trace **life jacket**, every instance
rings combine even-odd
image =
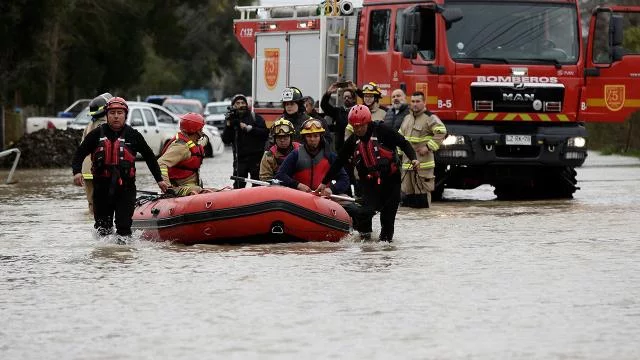
[[[184,160],[168,169],[168,175],[171,180],[176,179],[178,180],[187,178],[197,173],[199,170],[202,164],[204,156],[204,148],[191,140],[180,131],[170,142],[167,142],[161,152],[161,155],[164,154],[172,143],[177,142],[184,144],[188,147],[191,155],[188,159]]]
[[[100,134],[99,143],[91,156],[93,166],[91,170],[94,178],[108,178],[117,179],[120,185],[123,179],[135,179],[135,153],[130,147],[126,145],[125,140],[126,135],[130,128],[126,124],[120,135],[113,141],[107,138],[104,133],[104,125],[100,127]]]
[[[308,186],[314,190],[319,186],[323,178],[327,173],[330,167],[327,151],[323,149],[313,157],[307,152],[304,146],[300,146],[298,149],[298,159],[296,165],[296,170],[293,176],[295,180]]]
[[[291,151],[299,149],[300,143],[296,142],[294,142],[291,144],[293,145],[288,148],[286,153],[284,154],[281,153],[276,145],[271,146],[269,150],[273,155],[276,161],[277,166],[279,169],[280,165],[284,162],[284,160]]]
[[[382,179],[390,176],[398,172],[399,168],[398,164],[399,160],[397,153],[384,146],[380,145],[377,138],[376,128],[374,124],[371,136],[368,141],[364,142],[359,139],[356,140],[356,149],[353,158],[360,175],[365,175],[367,179],[376,181],[377,184],[380,184]]]

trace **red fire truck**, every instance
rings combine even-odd
[[[587,155],[585,122],[622,122],[640,107],[640,86],[636,85],[640,77],[640,7],[618,6],[600,6],[593,11],[588,27],[581,21],[578,0],[364,0],[360,7],[346,0],[328,1],[321,6],[238,7],[241,17],[234,22],[235,35],[253,59],[253,94],[256,110],[270,120],[282,112],[279,101],[282,89],[289,85],[301,88],[304,94],[318,99],[333,81],[351,80],[360,85],[372,81],[378,83],[385,93],[381,103],[388,104],[391,89],[403,88],[409,95],[415,91],[426,93],[427,107],[444,121],[449,135],[436,155],[436,198],[440,197],[444,188],[471,189],[483,184],[493,185],[498,198],[571,198],[577,187],[576,168],[583,164]]]

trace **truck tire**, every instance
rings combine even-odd
[[[214,154],[211,143],[209,142],[207,142],[207,144],[204,149],[205,155],[205,157],[214,157]]]
[[[442,201],[443,197],[443,193],[445,188],[445,182],[444,180],[446,176],[446,165],[436,165],[434,171],[436,183],[435,182],[435,187],[431,194],[431,201]]]

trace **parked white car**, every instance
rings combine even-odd
[[[179,130],[179,117],[164,107],[150,103],[144,102],[127,101],[129,108],[127,123],[141,133],[154,152],[155,155],[159,155],[164,145],[174,137]],[[205,154],[210,157],[221,155],[224,151],[224,145],[221,139],[220,133],[216,129],[212,129],[206,127],[203,131],[208,143],[205,147]],[[92,118],[88,113],[90,108],[86,107],[68,126],[69,128],[80,129],[84,130]]]
[[[67,128],[67,124],[72,120],[75,115],[80,113],[90,103],[91,99],[80,99],[77,100],[62,112],[58,112],[59,117],[30,117],[26,119],[25,128],[25,133],[28,134],[43,129],[59,129],[63,130]]]
[[[225,115],[228,111],[228,109],[231,105],[231,101],[223,101],[219,102],[211,102],[207,103],[204,110],[205,122],[207,125],[216,126],[219,130],[223,130],[225,126]]]

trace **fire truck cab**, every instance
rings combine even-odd
[[[440,117],[446,125],[449,135],[436,155],[436,189],[432,198],[441,197],[444,188],[471,189],[483,184],[493,185],[498,198],[571,198],[578,187],[575,168],[583,164],[587,155],[585,121],[622,122],[640,107],[640,87],[633,86],[640,76],[640,7],[620,6],[601,6],[594,9],[588,27],[582,22],[577,0],[447,0],[425,1],[403,0],[364,0],[361,7],[342,0],[320,6],[240,7],[241,18],[234,22],[235,35],[253,58],[253,93],[256,111],[271,119],[282,112],[279,101],[280,93],[285,86],[297,86],[317,100],[333,81],[350,80],[360,85],[373,81],[383,89],[382,105],[389,104],[391,90],[403,88],[409,98],[416,90],[424,93],[428,109]]]

